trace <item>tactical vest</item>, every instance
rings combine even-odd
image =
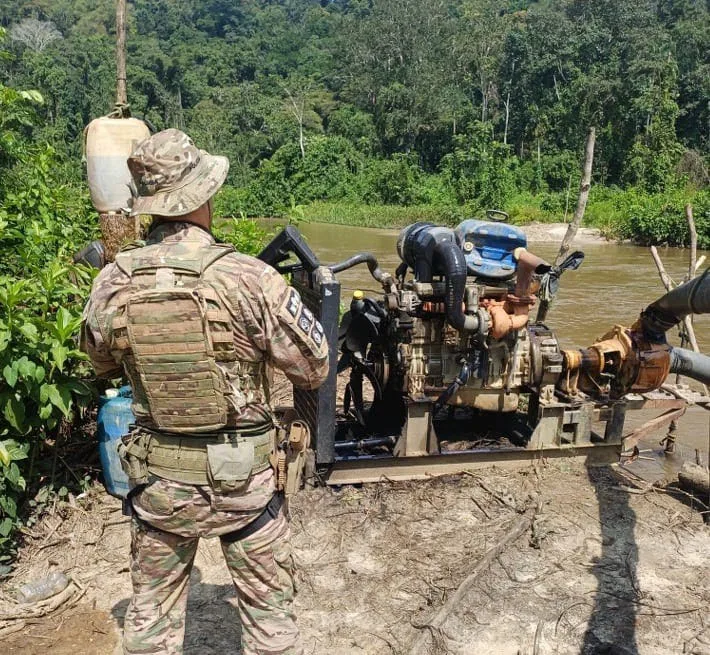
[[[218,260],[233,251],[232,246],[212,245],[189,253],[171,254],[163,243],[148,246],[127,248],[116,256],[116,264],[130,279],[131,291],[116,309],[110,322],[112,351],[123,365],[134,391],[134,411],[138,423],[173,433],[203,433],[217,431],[231,423],[250,399],[250,391],[260,387],[264,380],[264,363],[238,361],[234,346],[230,315],[218,293],[203,280],[205,271]]]

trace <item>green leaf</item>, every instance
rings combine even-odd
[[[5,537],[9,536],[9,535],[12,530],[13,524],[13,520],[8,517],[3,520],[0,524],[0,536]]]
[[[28,359],[26,356],[22,356],[16,363],[19,374],[24,378],[30,378],[34,377],[35,372],[36,368],[36,364]]]
[[[82,380],[72,379],[74,380],[68,380],[65,384],[65,386],[78,396],[89,397],[93,395],[92,387],[86,382]]]
[[[11,461],[15,461],[25,459],[28,457],[29,443],[20,444],[12,438],[0,443],[3,444],[8,454]]]
[[[50,402],[49,404],[44,405],[40,408],[39,413],[39,417],[43,420],[48,419],[52,414],[53,406]]]
[[[81,321],[81,317],[75,317],[64,307],[60,307],[57,313],[54,331],[59,339],[59,340],[63,342],[70,338],[74,332],[79,326]]]
[[[13,461],[6,470],[6,480],[16,487],[20,487],[24,488],[24,480],[20,473],[19,468]]]
[[[6,402],[3,410],[3,414],[10,425],[18,431],[23,434],[26,430],[25,423],[25,408],[23,403],[14,396],[10,396]]]
[[[0,498],[0,506],[8,517],[13,518],[17,518],[17,505],[15,501],[11,496],[7,495],[2,495]]]
[[[0,462],[3,466],[7,466],[10,464],[11,458],[10,454],[6,446],[6,442],[0,440]],[[0,500],[2,497],[0,495]]]
[[[7,347],[10,342],[11,336],[10,332],[4,330],[0,332],[0,352],[3,352]]]
[[[27,322],[20,325],[19,331],[31,342],[36,342],[38,338],[38,330],[36,326],[32,323]]]
[[[54,362],[58,370],[62,371],[67,358],[68,353],[68,349],[64,346],[60,345],[54,345],[50,350]]]
[[[46,397],[52,404],[60,410],[65,417],[68,416],[71,408],[72,400],[70,391],[64,386],[58,388],[57,385],[51,384],[52,385],[45,384],[41,387],[45,389]]]
[[[35,379],[38,383],[42,383],[45,377],[45,369],[41,366],[37,366],[34,377],[35,377]]]
[[[14,363],[13,366],[7,365],[3,370],[3,375],[5,379],[10,387],[14,388],[18,378],[18,373],[16,363]]]

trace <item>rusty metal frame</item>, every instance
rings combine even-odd
[[[326,484],[330,486],[348,484],[426,479],[437,476],[454,474],[489,467],[494,465],[503,468],[520,468],[538,461],[563,458],[567,460],[571,459],[589,466],[604,466],[618,461],[621,447],[617,444],[605,444],[582,447],[565,447],[539,450],[523,449],[464,452],[453,454],[410,457],[391,457],[345,460],[336,462],[326,478]]]

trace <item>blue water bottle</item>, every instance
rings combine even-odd
[[[105,487],[110,494],[118,497],[125,498],[129,491],[129,485],[128,478],[121,466],[117,450],[120,439],[130,431],[129,427],[135,420],[131,410],[132,394],[130,386],[125,386],[118,389],[107,389],[106,395],[99,397],[99,408],[97,420],[97,432],[100,457],[103,469]]]

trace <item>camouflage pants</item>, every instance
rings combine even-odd
[[[133,597],[124,618],[124,655],[182,654],[189,578],[200,536],[219,536],[248,524],[259,511],[235,512],[214,509],[214,492],[205,487],[195,487],[161,480],[137,496],[134,507],[138,516],[145,515],[148,507],[151,523],[135,518],[132,525],[131,566]],[[247,539],[234,543],[221,540],[222,550],[236,589],[241,622],[243,655],[302,655],[292,604],[295,589],[288,522],[282,514]],[[162,529],[165,523],[172,528],[178,516],[181,521],[179,533]],[[160,520],[159,510],[165,518]]]

